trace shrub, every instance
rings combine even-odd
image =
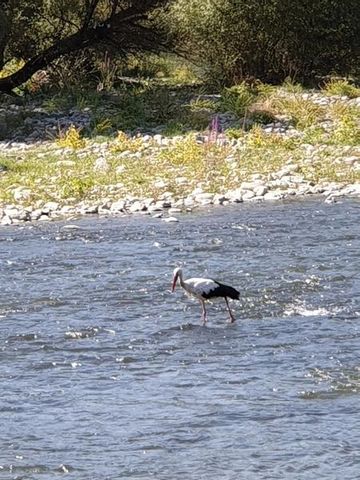
[[[133,152],[137,152],[143,148],[143,141],[141,137],[136,137],[132,138],[122,131],[119,131],[117,136],[115,140],[110,147],[110,151],[114,153],[121,153],[125,151]]]
[[[314,80],[317,75],[323,76],[335,71],[344,74],[359,72],[360,54],[358,47],[358,39],[360,35],[360,3],[356,0],[349,0],[345,2],[335,2],[331,0],[316,0],[309,2],[274,0],[265,2],[260,0],[175,0],[169,11],[168,22],[179,44],[197,64],[202,66],[205,76],[214,83],[228,85],[255,77],[267,82],[279,83],[287,78],[306,80]]]
[[[269,110],[259,108],[255,108],[250,111],[249,116],[252,122],[259,124],[268,124],[273,122],[277,119],[276,118],[273,112]]]
[[[76,126],[72,125],[64,132],[59,131],[59,138],[57,139],[57,143],[60,147],[77,149],[84,148],[86,144],[85,139],[81,138],[80,129],[75,127]]]
[[[159,159],[164,160],[169,163],[175,166],[195,165],[202,161],[203,157],[204,151],[203,145],[197,143],[195,138],[192,134],[184,138],[185,139],[175,143],[175,145],[169,147],[159,154]]]
[[[300,94],[303,92],[304,92],[304,88],[301,84],[294,82],[291,78],[287,77],[282,84],[282,89],[287,92],[289,93]]]
[[[67,176],[63,178],[59,185],[59,190],[60,198],[74,198],[74,197],[78,199],[83,198],[88,194],[95,185],[95,178],[89,175],[84,175],[80,177],[71,176]]]
[[[309,127],[323,118],[325,110],[321,105],[316,104],[309,99],[306,99],[300,95],[274,96],[270,101],[272,107],[276,114],[287,115],[293,123],[298,129],[302,130]]]
[[[236,140],[241,138],[244,136],[244,132],[242,129],[236,128],[230,128],[226,130],[225,133],[227,137],[232,139],[236,139]]]
[[[240,84],[229,88],[225,88],[222,93],[221,100],[221,107],[225,110],[235,114],[239,118],[243,117],[247,112],[249,108],[256,98],[256,96],[246,84],[243,82]]]

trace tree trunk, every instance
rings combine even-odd
[[[0,11],[0,70],[2,69],[5,63],[5,60],[4,55],[7,42],[8,28],[8,22],[5,13],[2,11]],[[1,1],[0,3],[0,9],[2,6]]]
[[[16,87],[24,83],[36,72],[47,67],[52,61],[61,56],[77,50],[82,49],[98,42],[105,36],[108,30],[106,26],[100,26],[98,27],[78,32],[70,36],[59,41],[43,52],[29,60],[23,67],[16,72],[5,78],[0,78],[0,92],[9,93]]]

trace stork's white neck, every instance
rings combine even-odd
[[[183,286],[184,284],[183,275],[182,270],[179,270],[177,275],[178,275],[180,285]]]

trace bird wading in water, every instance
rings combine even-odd
[[[228,302],[228,298],[239,300],[240,292],[232,287],[208,278],[192,278],[184,280],[183,277],[183,273],[181,268],[176,268],[173,273],[172,292],[175,290],[176,285],[179,279],[180,286],[191,296],[198,298],[202,307],[202,316],[201,318],[204,325],[207,323],[207,316],[205,304],[205,301],[214,298],[224,298],[229,316],[230,323],[234,323],[235,319]]]

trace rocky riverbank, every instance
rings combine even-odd
[[[147,214],[168,222],[177,221],[177,213],[214,204],[225,205],[230,203],[278,201],[289,197],[319,194],[329,203],[343,196],[352,195],[360,197],[360,98],[351,99],[345,96],[328,96],[318,92],[290,94],[279,91],[276,96],[278,102],[285,98],[289,106],[282,112],[276,112],[271,122],[259,124],[256,118],[238,118],[230,112],[215,113],[204,108],[202,114],[216,120],[216,128],[181,135],[169,136],[159,133],[164,130],[162,125],[142,131],[115,134],[89,139],[80,138],[79,132],[89,127],[93,113],[90,107],[51,115],[38,105],[30,104],[21,107],[10,104],[0,110],[0,121],[14,112],[23,120],[18,124],[13,121],[11,132],[5,125],[6,137],[0,143],[0,225],[10,225],[30,221],[44,221],[90,214],[111,215]],[[294,122],[294,112],[289,111],[290,102],[305,105],[302,121]],[[304,126],[305,115],[314,117]],[[56,137],[55,132],[60,129],[63,135]],[[72,127],[72,136],[65,136]]]

